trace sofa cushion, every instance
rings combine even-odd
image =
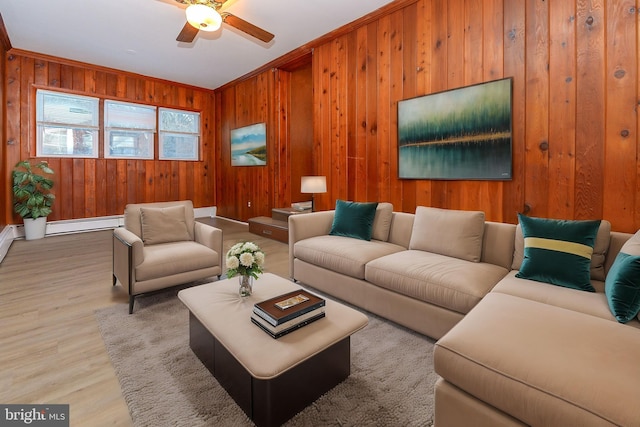
[[[157,208],[145,207],[140,208],[142,231],[142,238],[145,245],[151,245],[172,242],[192,240],[187,227],[184,206],[170,206],[168,207],[161,207]]]
[[[636,425],[640,417],[640,407],[637,403],[638,390],[640,342],[637,330],[588,315],[508,295],[492,292],[437,343],[434,352],[434,370],[447,381],[487,404],[529,425],[536,426],[557,426]]]
[[[590,272],[591,258],[600,221],[581,221],[534,218],[518,214],[524,238],[524,259],[516,277],[529,279],[566,287],[593,292],[594,289],[590,282]]]
[[[481,257],[485,216],[483,212],[477,211],[468,211],[452,210],[418,206],[416,211],[409,249],[421,250],[474,262],[479,262]]]
[[[384,241],[388,240],[392,220],[393,216],[393,204],[385,202],[382,202],[377,205],[373,222],[372,239]]]
[[[404,295],[464,314],[476,305],[508,271],[506,268],[487,263],[478,263],[424,251],[414,250],[407,250],[372,260],[365,267],[365,278],[368,282]]]
[[[372,260],[393,253],[406,250],[401,246],[390,243],[374,240],[369,241],[340,236],[324,235],[301,240],[295,243],[293,249],[294,257],[323,268],[363,280],[365,276],[365,265]]]
[[[591,280],[605,281],[605,257],[608,251],[611,237],[611,225],[609,221],[605,220],[601,220],[593,250],[590,267]],[[522,229],[519,223],[516,228],[512,270],[519,270],[521,266],[524,256],[524,238],[522,233]]]
[[[144,281],[186,272],[217,266],[219,257],[216,251],[196,242],[190,241],[182,241],[146,246],[144,249],[144,261],[136,267],[135,272],[137,281]]]
[[[335,214],[329,235],[349,237],[365,240],[371,240],[373,229],[373,223],[376,212],[377,203],[363,203],[338,200],[336,202]]]
[[[592,281],[591,283],[598,292],[584,292],[569,288],[557,286],[552,286],[536,281],[517,278],[516,275],[517,271],[513,270],[493,288],[492,293],[503,293],[578,312],[605,319],[609,321],[616,322],[616,320],[609,308],[604,290],[604,283],[599,281]],[[636,320],[627,323],[627,325],[640,328],[640,322]]]

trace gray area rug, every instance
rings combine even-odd
[[[188,340],[188,310],[177,298],[177,290],[173,289],[158,294],[137,298],[134,314],[129,315],[125,304],[96,311],[96,318],[135,426],[252,426],[253,424],[190,350]],[[287,422],[285,426],[432,426],[434,410],[434,387],[437,377],[433,370],[433,340],[367,313],[369,320],[368,326],[351,337],[351,376]]]

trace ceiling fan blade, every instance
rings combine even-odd
[[[221,15],[224,22],[266,43],[270,42],[274,38],[273,34],[244,20],[233,15],[229,13],[223,12]]]
[[[193,41],[199,30],[187,22],[186,22],[184,26],[179,34],[176,39],[179,42],[183,42],[190,43]]]

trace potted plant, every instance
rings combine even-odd
[[[26,240],[32,240],[44,237],[46,229],[46,217],[52,212],[51,207],[56,196],[50,192],[54,181],[46,176],[54,173],[46,161],[42,161],[32,166],[28,159],[17,163],[13,171],[13,193],[14,211],[23,218]],[[42,171],[38,174],[35,169]]]

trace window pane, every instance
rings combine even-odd
[[[36,97],[36,124],[37,128],[36,145],[36,156],[90,157],[98,157],[98,129],[99,124],[98,113],[99,99],[90,97],[73,95],[42,90],[37,90]]]
[[[58,156],[81,157],[97,157],[98,133],[97,129],[87,129],[66,127],[46,126],[38,126],[38,144],[37,151],[39,156]]]
[[[172,110],[161,108],[159,116],[160,126],[160,131],[167,131],[187,133],[199,134],[200,130],[199,118],[199,113],[176,110]]]
[[[194,135],[162,132],[160,135],[160,159],[198,160],[198,147],[199,137]]]
[[[156,127],[156,108],[152,106],[146,106],[135,104],[115,102],[113,101],[105,101],[105,128],[140,129],[155,131]]]
[[[153,159],[153,132],[137,131],[131,131],[111,130],[106,132],[106,138],[105,157],[116,158],[136,158]]]
[[[98,99],[94,98],[55,93],[39,90],[37,92],[37,122],[53,123],[91,127],[98,127]]]

